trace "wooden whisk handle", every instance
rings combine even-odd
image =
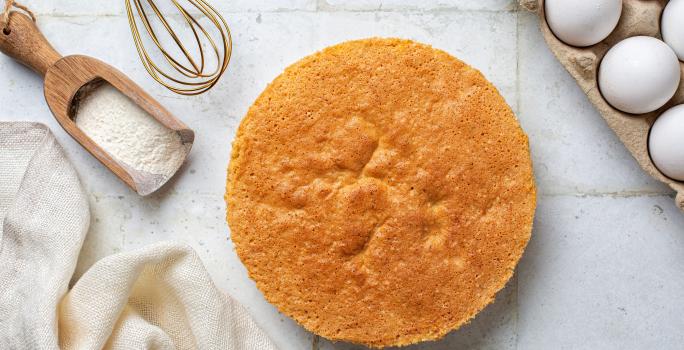
[[[0,51],[29,67],[44,77],[49,67],[62,57],[50,44],[37,27],[31,18],[19,12],[12,12],[9,17],[9,21],[5,28],[0,29]]]

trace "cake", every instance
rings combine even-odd
[[[441,50],[409,40],[375,38],[341,43],[297,61],[276,78],[255,101],[242,121],[233,144],[226,189],[227,217],[235,250],[266,299],[311,332],[335,341],[347,341],[375,347],[406,345],[439,338],[465,324],[494,299],[512,275],[530,237],[536,201],[528,141],[515,116],[498,91],[480,72]]]

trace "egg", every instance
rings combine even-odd
[[[649,152],[652,160],[655,165],[663,174],[672,179],[680,181],[684,181],[684,105],[679,105],[669,109],[660,116],[655,122],[651,128],[649,139]]]
[[[607,37],[616,27],[620,18],[622,10],[622,0],[545,0],[545,11],[547,23],[556,37],[567,44],[580,47],[590,46],[598,43]]]
[[[599,89],[605,99],[615,108],[624,112],[635,114],[642,114],[657,110],[670,100],[674,95],[680,83],[680,70],[678,58],[669,46],[656,38],[644,36],[637,36],[623,40],[611,48],[606,54],[600,64],[598,78]]]
[[[674,50],[680,60],[684,61],[684,0],[670,0],[663,12],[661,22],[661,30],[664,41]]]

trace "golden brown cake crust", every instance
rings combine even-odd
[[[527,139],[509,107],[494,87],[478,71],[442,51],[412,41],[393,39],[369,39],[342,43],[305,58],[288,68],[268,86],[248,111],[234,140],[227,184],[228,219],[237,253],[267,300],[309,330],[326,338],[360,343],[376,347],[407,344],[439,338],[462,325],[493,300],[496,292],[506,284],[529,239],[535,207],[535,189]]]

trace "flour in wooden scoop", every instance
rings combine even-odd
[[[169,177],[178,169],[184,160],[186,151],[179,134],[163,125],[125,95],[109,84],[103,84],[87,94],[80,102],[76,116],[75,122],[81,130],[104,150],[119,162],[137,171]]]

